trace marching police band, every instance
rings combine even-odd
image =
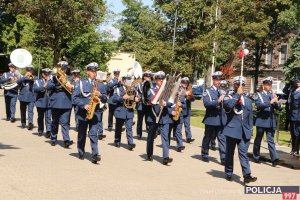
[[[98,147],[98,140],[104,139],[102,118],[106,106],[100,106],[108,103],[108,131],[113,131],[113,116],[116,117],[114,143],[116,147],[120,147],[122,128],[125,123],[128,150],[133,150],[136,146],[133,140],[133,128],[134,108],[124,106],[124,103],[130,99],[129,90],[136,91],[133,100],[136,104],[137,116],[137,127],[136,132],[138,140],[142,138],[142,124],[145,119],[147,135],[146,155],[149,161],[153,161],[153,147],[155,138],[160,134],[162,145],[162,164],[167,165],[173,161],[169,154],[170,144],[170,136],[172,131],[177,143],[176,148],[179,153],[185,149],[183,143],[182,129],[184,125],[185,131],[186,143],[191,143],[195,140],[192,136],[190,125],[191,115],[191,105],[194,100],[191,83],[188,77],[183,77],[180,82],[180,86],[174,102],[168,101],[163,101],[158,104],[153,104],[152,100],[161,88],[166,77],[165,73],[161,71],[154,73],[147,71],[143,73],[142,82],[133,87],[129,87],[125,84],[132,78],[127,75],[120,77],[120,70],[113,70],[113,79],[107,80],[107,84],[96,79],[98,63],[91,63],[86,66],[86,78],[80,78],[80,70],[71,71],[72,78],[62,86],[60,73],[65,74],[69,66],[67,62],[62,61],[58,63],[59,71],[53,74],[49,68],[42,69],[40,80],[33,75],[33,65],[27,66],[25,76],[20,75],[12,63],[9,64],[9,72],[4,73],[0,80],[1,84],[15,81],[18,87],[5,87],[4,93],[6,108],[6,120],[16,122],[15,113],[17,97],[20,101],[21,127],[33,130],[33,109],[35,104],[37,111],[38,136],[42,136],[45,132],[45,137],[49,138],[52,146],[56,146],[59,123],[61,127],[65,149],[74,144],[69,135],[71,111],[74,107],[76,129],[78,133],[77,146],[79,159],[84,159],[87,131],[89,127],[88,135],[90,139],[92,155],[91,160],[95,164],[102,159]],[[202,160],[209,163],[209,147],[217,137],[221,164],[225,166],[225,177],[228,181],[232,181],[233,169],[233,158],[236,145],[237,147],[245,183],[253,182],[258,179],[251,174],[249,159],[247,155],[254,124],[256,128],[256,135],[253,148],[253,158],[256,163],[260,163],[260,147],[263,136],[266,131],[269,153],[274,167],[281,162],[275,148],[274,135],[276,124],[274,113],[282,107],[276,95],[272,93],[272,77],[263,78],[261,90],[254,95],[254,99],[257,110],[256,119],[253,123],[253,112],[252,101],[243,91],[246,81],[244,77],[234,77],[233,82],[233,90],[228,90],[227,81],[221,80],[222,72],[217,71],[212,75],[213,85],[205,90],[203,94],[203,101],[206,111],[203,121],[205,128],[204,136],[202,140],[201,151]],[[299,154],[300,132],[300,76],[295,81],[295,86],[289,96],[291,129],[292,143],[292,154]],[[88,113],[94,108],[91,118],[87,118]],[[28,113],[28,122],[26,122],[26,109]],[[93,102],[94,98],[100,102]],[[178,114],[178,106],[181,108]]]

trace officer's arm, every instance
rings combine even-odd
[[[16,83],[19,85],[25,81],[26,80],[31,80],[25,76],[23,76],[17,80]]]
[[[43,86],[43,85],[40,84],[38,80],[35,80],[35,81],[33,85],[33,91],[36,92],[41,92],[45,90]]]
[[[84,109],[85,105],[85,104],[82,100],[80,87],[76,87],[74,92],[73,95],[74,93],[73,99],[74,97],[74,104],[78,106],[79,108]]]
[[[226,110],[230,110],[234,108],[236,106],[237,102],[240,98],[241,96],[239,94],[235,93],[235,95],[234,93],[231,99],[229,95],[226,95],[223,100],[223,106]]]
[[[4,83],[9,81],[10,80],[7,74],[8,73],[4,73],[1,79],[1,83]]]
[[[49,80],[48,81],[46,85],[45,89],[50,90],[54,89],[55,88],[55,84],[53,80],[51,79]]]
[[[115,91],[112,97],[112,102],[115,103],[119,103],[123,104],[124,102],[124,101],[123,97],[119,96],[116,91],[118,89],[115,89]]]
[[[110,80],[112,81],[109,81],[108,85],[109,89],[113,89],[113,86],[114,88],[117,84],[118,86],[118,81]]]
[[[203,101],[205,108],[217,108],[219,105],[218,100],[211,100],[208,94],[207,94],[203,97]]]
[[[99,90],[101,94],[101,97],[100,98],[102,103],[106,103],[107,101],[107,90],[105,85],[99,85]]]
[[[262,102],[260,97],[258,96],[257,95],[255,102],[255,104],[258,110],[263,110],[263,109],[271,107],[271,106],[270,102]]]
[[[182,109],[186,109],[187,107],[187,100],[186,100],[183,98],[181,98]]]

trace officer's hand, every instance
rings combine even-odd
[[[218,103],[221,103],[223,100],[225,96],[223,93],[218,99]]]
[[[129,95],[125,94],[123,97],[124,100],[126,100],[130,98]]]
[[[273,104],[277,102],[278,102],[278,97],[277,96],[272,98],[270,103]]]
[[[187,96],[191,96],[192,95],[191,91],[187,91],[185,95]]]
[[[66,86],[68,89],[72,90],[74,86],[72,84],[68,82],[67,81]]]
[[[90,109],[90,105],[88,104],[84,106],[85,110],[89,111]]]
[[[172,113],[172,116],[175,116],[176,115],[176,111],[172,111],[171,115]]]
[[[140,99],[140,97],[136,96],[135,98],[135,102],[138,102]]]
[[[10,82],[11,81],[14,80],[14,76],[13,78],[12,76],[8,78]]]
[[[243,92],[243,86],[241,84],[237,90],[237,92],[240,96]]]

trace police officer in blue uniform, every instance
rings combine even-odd
[[[183,122],[185,130],[186,138],[186,142],[189,143],[193,142],[195,140],[192,136],[190,125],[191,113],[191,105],[194,100],[195,102],[195,99],[192,92],[187,90],[190,84],[191,84],[189,78],[187,77],[183,77],[181,80],[181,90],[185,93],[183,94],[185,105],[187,106],[183,107],[182,113],[183,115]]]
[[[71,74],[72,76],[70,81],[71,83],[74,87],[74,91],[75,91],[78,86],[79,88],[80,74],[80,70],[78,69],[76,69],[72,71],[71,70]],[[75,117],[76,132],[78,129],[78,116],[76,114],[78,110],[78,108],[75,103],[74,100],[74,93],[72,95],[72,105],[74,109]]]
[[[145,97],[148,97],[148,93],[151,87],[152,83],[152,72],[150,71],[145,71],[143,74],[142,79],[143,77],[143,82],[137,85],[136,89],[137,91],[138,101],[136,105],[137,115],[137,127],[136,127],[138,139],[141,139],[142,135],[142,132],[143,120],[145,116],[145,120],[146,128],[147,132],[149,132],[149,126],[147,122],[147,117],[149,113],[150,111],[151,113],[151,107],[150,102],[147,98],[146,100]]]
[[[134,114],[133,108],[126,108],[124,105],[124,101],[130,98],[126,93],[125,81],[130,79],[132,77],[130,77],[126,75],[124,76],[123,76],[121,81],[118,87],[114,89],[114,93],[112,97],[112,101],[113,103],[116,107],[114,113],[114,115],[116,119],[115,134],[115,138],[114,142],[116,147],[120,147],[121,137],[122,127],[125,122],[126,133],[128,145],[128,149],[131,150],[135,148],[136,144],[133,143],[133,135],[132,130]],[[137,97],[135,100],[137,101]]]
[[[171,118],[173,122],[171,123],[169,129],[170,135],[173,130],[173,134],[175,137],[177,144],[176,148],[177,152],[180,152],[185,149],[185,146],[183,144],[182,134],[183,120],[183,114],[182,110],[186,109],[186,103],[185,98],[184,96],[186,92],[183,88],[179,88],[178,94],[175,99],[174,102],[174,103],[171,107]],[[178,120],[174,119],[174,117],[176,114],[177,116],[179,111],[175,109],[178,107],[178,109],[182,109],[179,115],[179,116]]]
[[[234,162],[234,155],[236,145],[238,149],[239,158],[242,169],[244,179],[244,183],[255,182],[258,178],[251,176],[251,172],[250,168],[249,159],[247,155],[248,149],[250,144],[250,140],[253,132],[253,123],[252,102],[243,92],[243,88],[246,82],[245,78],[239,76],[234,78],[234,89],[233,93],[225,96],[224,99],[223,105],[227,115],[226,122],[223,133],[226,137],[226,147],[225,170],[225,177],[228,181],[232,180]]]
[[[97,130],[99,126],[99,122],[101,121],[102,117],[102,112],[100,109],[99,104],[96,106],[94,115],[92,119],[86,119],[87,111],[90,110],[90,106],[91,96],[95,96],[99,98],[102,103],[106,103],[107,97],[106,89],[105,85],[98,80],[96,80],[96,75],[97,75],[96,71],[98,67],[97,63],[93,62],[86,66],[88,78],[80,80],[79,85],[76,89],[74,95],[74,102],[78,108],[77,112],[78,120],[78,142],[77,146],[79,155],[79,159],[84,159],[85,150],[85,146],[87,131],[88,126],[89,128],[89,135],[91,146],[92,152],[92,156],[91,161],[95,164],[102,159],[99,154],[98,147],[98,139]],[[95,90],[96,85],[94,84],[98,84]]]
[[[108,122],[108,131],[112,131],[113,123],[113,119],[114,113],[116,106],[117,105],[113,102],[112,97],[114,93],[115,87],[116,89],[119,85],[119,79],[120,71],[121,70],[117,69],[113,71],[114,77],[108,83],[109,97],[108,103],[109,105]]]
[[[50,94],[49,105],[51,108],[52,119],[51,130],[51,145],[54,146],[56,145],[58,129],[59,124],[61,124],[62,132],[64,143],[64,147],[67,148],[74,143],[71,139],[70,141],[69,133],[70,125],[70,117],[72,106],[72,97],[70,93],[64,88],[61,85],[58,81],[56,75],[54,75],[51,80],[49,80],[47,85],[46,88],[47,90],[51,90]],[[62,61],[58,63],[58,67],[65,73],[67,71],[68,67],[68,63],[66,61]],[[73,85],[68,82],[66,85],[69,89],[73,89]]]
[[[201,152],[202,156],[202,160],[205,162],[209,162],[208,155],[210,142],[217,136],[219,147],[219,151],[221,163],[223,166],[225,163],[225,152],[226,146],[225,137],[222,133],[223,126],[222,113],[222,102],[225,95],[221,93],[219,88],[222,74],[222,72],[218,71],[212,75],[213,81],[213,85],[209,88],[203,93],[203,101],[206,111],[203,121],[205,125],[205,129],[204,136],[202,142],[202,148]]]
[[[149,124],[150,130],[148,134],[147,141],[147,160],[152,161],[153,159],[153,152],[154,138],[155,140],[157,130],[160,129],[162,143],[163,151],[163,159],[162,164],[167,165],[173,161],[173,159],[169,157],[170,135],[169,128],[172,121],[170,114],[171,114],[172,110],[171,108],[172,104],[163,101],[164,105],[161,109],[160,105],[156,104],[152,104],[152,109],[151,107],[152,112],[150,112],[147,118],[147,120]],[[159,90],[165,78],[165,73],[161,71],[159,71],[154,75],[155,83],[151,89],[150,90],[148,99],[152,99]],[[159,116],[160,111],[161,111],[161,115]]]
[[[20,103],[21,123],[22,128],[26,128],[26,111],[28,107],[28,130],[32,130],[34,126],[33,123],[33,112],[35,99],[35,95],[33,89],[34,82],[37,78],[33,76],[33,65],[30,65],[26,67],[26,74],[17,80],[17,84],[19,85],[19,96],[18,96]]]
[[[295,80],[295,88],[292,92],[289,99],[290,109],[290,128],[292,139],[292,148],[291,155],[299,154],[300,136],[300,77],[296,77]]]
[[[275,114],[274,116],[275,110],[280,110],[281,105],[278,101],[278,97],[272,93],[272,77],[268,77],[262,80],[262,91],[258,92],[254,97],[257,110],[256,123],[255,121],[256,129],[256,136],[254,141],[253,150],[253,158],[256,163],[260,163],[260,148],[262,139],[265,132],[267,137],[268,147],[271,159],[273,166],[275,166],[280,163],[276,149],[274,141],[274,137],[276,125]]]
[[[10,120],[13,124],[16,120],[15,115],[16,105],[18,94],[18,88],[16,87],[13,88],[4,90],[5,103],[6,109],[6,118],[8,122]],[[9,68],[9,72],[5,72],[2,77],[1,80],[2,83],[12,82],[17,80],[20,76],[19,72],[16,70],[16,66],[15,66],[11,63],[8,64]]]
[[[50,79],[51,70],[48,68],[46,68],[41,70],[41,74],[42,78],[34,81],[33,90],[35,94],[35,105],[37,109],[38,117],[37,116],[38,131],[38,135],[41,137],[44,131],[44,122],[45,120],[46,132],[45,137],[50,139],[51,131],[51,110],[49,104],[49,92],[46,88],[47,84]]]

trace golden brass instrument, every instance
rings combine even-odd
[[[177,94],[177,99],[174,111],[175,113],[176,114],[172,116],[174,117],[172,117],[174,121],[178,121],[181,113],[182,111],[182,106],[180,98],[181,98],[181,92],[179,92],[178,96]]]
[[[91,96],[89,104],[89,110],[87,112],[86,119],[91,120],[93,118],[95,111],[97,105],[101,102],[99,97],[93,94],[97,91],[98,88],[99,80],[96,80],[92,91],[91,94]]]
[[[142,82],[142,80],[143,79],[139,78],[135,80],[134,80],[130,86],[126,88],[126,93],[129,97],[128,99],[124,100],[124,105],[127,109],[131,109],[135,107],[136,104],[135,99],[136,95],[136,91],[132,89],[135,87],[135,86]]]
[[[73,93],[72,89],[70,89],[65,85],[68,83],[70,83],[68,77],[66,73],[62,70],[60,65],[59,64],[56,68],[56,78],[57,80],[60,84],[67,92],[71,94]]]
[[[187,92],[190,94],[186,96],[188,97],[186,97],[188,101],[189,100],[190,101],[192,99],[193,95],[192,89],[192,85],[190,82],[187,88]]]

